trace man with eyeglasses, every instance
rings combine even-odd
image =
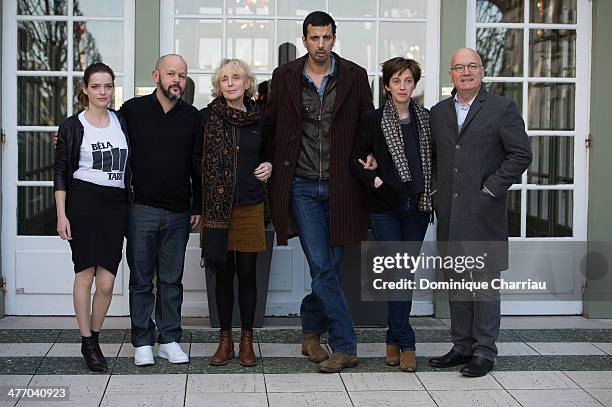
[[[462,48],[454,53],[451,59],[449,75],[454,85],[452,96],[440,102],[431,109],[431,129],[434,142],[433,206],[437,217],[437,237],[440,254],[482,256],[485,268],[473,268],[467,271],[444,270],[447,279],[488,283],[488,288],[472,291],[456,289],[448,291],[449,298],[453,347],[446,355],[429,359],[430,366],[441,368],[463,365],[460,373],[469,377],[485,376],[493,367],[497,354],[496,342],[500,326],[500,303],[499,290],[491,289],[490,282],[508,268],[507,191],[528,167],[531,161],[531,152],[524,124],[514,101],[488,92],[483,84],[484,69],[481,57],[474,49]]]

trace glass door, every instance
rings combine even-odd
[[[73,271],[69,246],[56,235],[56,215],[53,190],[54,156],[53,137],[62,121],[80,109],[76,99],[84,69],[93,62],[101,61],[112,67],[116,74],[114,108],[133,95],[134,0],[109,0],[102,2],[91,0],[18,0],[3,3],[3,100],[12,100],[3,106],[3,121],[7,134],[6,153],[3,165],[3,268],[7,278],[7,313],[24,315],[39,314],[73,314],[72,297]],[[111,313],[123,315],[127,314],[127,282],[124,270],[128,267],[122,264],[119,271]]]
[[[485,82],[489,90],[510,98],[516,102],[525,121],[534,159],[529,168],[511,188],[508,195],[508,216],[511,241],[528,242],[539,247],[540,254],[549,253],[549,257],[562,248],[582,247],[587,235],[587,146],[590,92],[591,3],[587,0],[469,0],[467,43],[481,54],[486,72]],[[554,301],[559,293],[551,289],[549,301],[542,301],[532,304],[527,300],[514,303],[505,303],[502,308],[505,313],[561,313],[576,314],[582,311],[582,301]],[[558,289],[580,293],[582,285],[579,269],[570,261],[566,270],[557,270],[556,280]],[[531,263],[523,257],[530,255],[523,252],[511,253],[511,271],[516,277],[537,278],[538,260]],[[512,265],[526,265],[528,272],[522,271]]]

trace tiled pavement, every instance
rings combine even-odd
[[[402,373],[383,364],[384,329],[357,329],[359,366],[339,374],[318,374],[317,367],[300,356],[301,332],[295,327],[264,328],[256,331],[259,364],[251,368],[242,367],[235,360],[222,367],[209,366],[208,360],[216,348],[216,329],[191,327],[184,331],[182,347],[191,355],[189,364],[173,365],[158,357],[154,366],[137,368],[133,363],[133,348],[129,342],[129,330],[118,327],[103,330],[101,336],[102,347],[111,368],[110,374],[95,374],[87,370],[80,356],[80,336],[76,329],[48,328],[49,324],[40,324],[40,330],[26,320],[21,323],[26,329],[0,321],[0,388],[69,386],[70,399],[56,402],[0,399],[0,406],[114,406],[373,406],[377,407],[390,406],[612,406],[612,321],[598,325],[587,320],[573,319],[571,324],[560,323],[556,326],[581,326],[573,329],[532,329],[547,323],[503,323],[499,343],[499,355],[495,370],[484,378],[472,379],[464,378],[454,369],[432,369],[427,364],[427,358],[450,350],[450,333],[447,325],[436,319],[416,319],[418,370],[416,374]]]

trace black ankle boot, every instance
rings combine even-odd
[[[102,360],[98,356],[95,343],[93,336],[88,337],[82,337],[82,341],[81,352],[89,369],[95,372],[107,372],[108,370],[107,364]]]
[[[101,359],[105,365],[107,365],[107,362],[103,354],[99,345],[99,338],[100,332],[97,332],[92,330],[91,333],[93,335],[91,335],[94,341],[96,349],[96,352],[100,360]]]

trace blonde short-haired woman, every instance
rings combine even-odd
[[[204,128],[203,169],[203,212],[202,257],[207,270],[212,270],[215,276],[216,300],[221,328],[218,349],[209,362],[213,365],[225,365],[234,355],[231,328],[234,297],[233,284],[235,274],[239,279],[239,303],[241,319],[241,336],[239,352],[240,365],[251,366],[257,364],[253,347],[253,322],[257,295],[256,280],[256,267],[257,253],[266,249],[263,217],[265,192],[264,185],[271,175],[272,165],[264,156],[264,139],[265,117],[261,109],[252,99],[256,83],[255,78],[246,64],[238,59],[224,59],[214,73],[212,79],[214,100],[201,111]]]

